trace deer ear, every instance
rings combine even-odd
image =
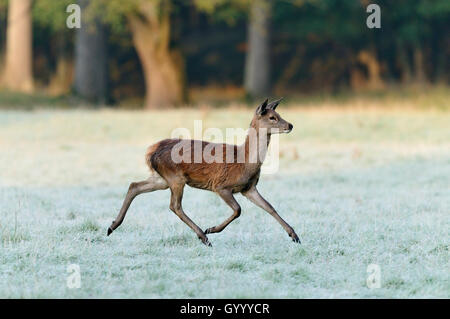
[[[283,97],[279,99],[270,103],[267,107],[268,109],[275,110],[278,105],[283,99]]]
[[[256,112],[257,115],[263,115],[267,112],[267,108],[268,100],[267,98],[264,102],[257,107]]]

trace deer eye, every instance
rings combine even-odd
[[[276,121],[276,117],[272,116],[269,118],[271,121]]]

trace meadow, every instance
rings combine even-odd
[[[432,107],[419,107],[417,99],[408,99],[401,103],[366,99],[354,101],[345,106],[331,102],[320,102],[315,108],[290,102],[277,108],[280,114],[295,126],[291,134],[280,136],[280,168],[277,173],[261,176],[259,190],[296,231],[302,241],[301,245],[293,243],[280,226],[271,216],[237,194],[243,214],[220,234],[209,234],[212,249],[202,245],[193,232],[169,210],[169,190],[140,195],[132,204],[124,223],[110,237],[106,237],[107,228],[117,215],[130,182],[145,179],[149,171],[143,160],[146,146],[170,135],[175,127],[193,128],[194,120],[203,119],[203,128],[247,128],[254,110],[235,103],[225,108],[200,107],[162,111],[66,109],[0,110],[0,298],[387,298],[450,298],[449,260],[450,200],[450,114],[447,97]],[[232,214],[230,209],[213,193],[186,187],[183,204],[186,213],[203,229],[216,225]],[[66,285],[70,263],[80,266],[81,284],[80,289],[71,289]],[[370,263],[380,266],[381,288],[369,289],[366,282]]]

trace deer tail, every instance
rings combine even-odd
[[[158,148],[160,143],[156,143],[148,147],[148,148],[145,155],[145,159],[146,163],[149,168],[151,172],[155,172],[155,170],[152,165],[151,160],[153,155],[156,151]]]

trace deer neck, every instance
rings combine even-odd
[[[245,143],[242,145],[245,149],[245,163],[255,167],[259,169],[264,161],[267,154],[268,149],[270,141],[270,134],[267,133],[267,130],[263,129],[255,128],[251,126],[246,138]]]

